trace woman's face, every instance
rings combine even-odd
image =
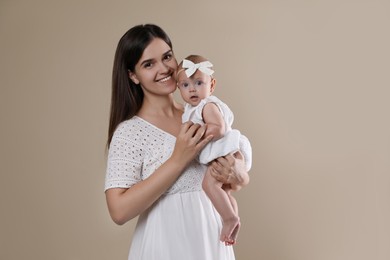
[[[139,61],[135,66],[134,72],[129,72],[129,76],[134,83],[140,84],[146,96],[149,94],[160,95],[166,95],[174,92],[176,87],[176,81],[174,77],[178,65],[172,50],[166,42],[159,38],[154,38],[145,49]]]

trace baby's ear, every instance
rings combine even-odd
[[[139,81],[135,73],[134,73],[129,70],[128,73],[129,77],[134,83],[138,85],[139,83]]]
[[[210,91],[211,93],[214,92],[216,85],[216,79],[214,78],[211,79],[210,87]]]

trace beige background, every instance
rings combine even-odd
[[[252,140],[254,154],[250,185],[237,195],[243,224],[236,250],[238,260],[390,260],[390,124],[389,120],[390,2],[386,0],[354,1],[350,0],[234,1],[98,1],[0,0],[0,45],[1,183],[0,260],[33,259],[83,260],[126,259],[135,220],[123,226],[116,226],[108,217],[103,190],[106,160],[105,147],[110,97],[110,80],[115,47],[122,34],[133,25],[150,22],[160,24],[171,37],[178,60],[190,53],[204,54],[214,63],[218,80],[217,94],[231,106],[236,116],[235,125]]]

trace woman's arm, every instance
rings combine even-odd
[[[172,184],[180,175],[183,170],[184,170],[185,164],[171,157],[163,164],[148,178],[128,188],[114,188],[106,190],[106,200],[111,217],[116,224],[121,225],[137,216],[152,205]]]
[[[212,136],[208,136],[202,140],[203,135],[205,134],[206,126],[202,126],[188,122],[183,125],[177,138],[174,150],[170,158],[164,163],[148,178],[128,188],[114,188],[106,190],[106,199],[110,215],[114,222],[121,225],[133,218],[137,216],[152,205],[176,180],[182,173],[185,168],[195,157],[199,152],[212,138]]]

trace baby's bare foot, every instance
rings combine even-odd
[[[241,224],[239,220],[238,222],[229,238],[232,242],[234,245],[237,239],[238,234],[240,227]]]
[[[237,238],[238,233],[240,226],[240,221],[238,216],[235,216],[231,218],[223,221],[223,225],[221,234],[220,239],[223,242],[225,242],[225,245],[230,245],[234,244]]]

